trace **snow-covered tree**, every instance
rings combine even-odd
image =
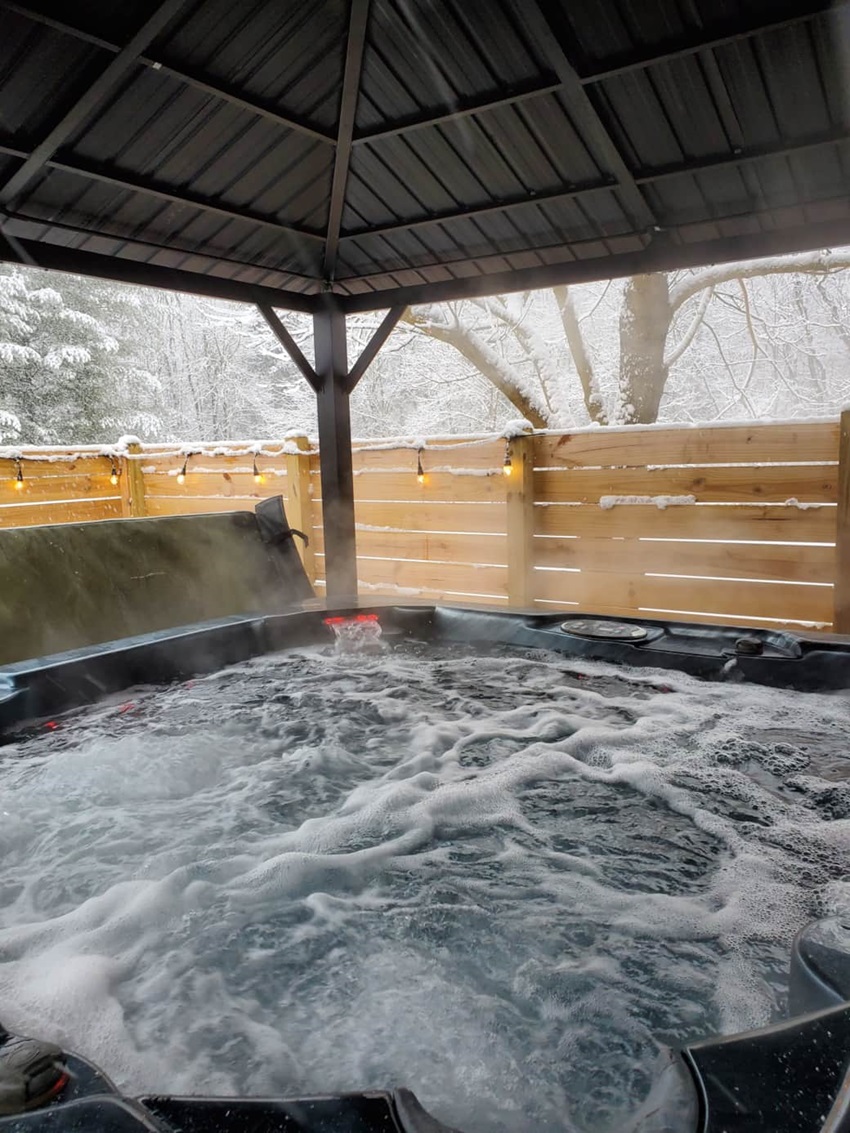
[[[71,443],[114,439],[117,417],[130,426],[135,423],[116,395],[119,376],[125,378],[129,362],[110,324],[117,324],[124,297],[108,285],[92,285],[91,281],[64,276],[58,289],[57,279],[44,272],[16,269],[0,264],[0,426],[4,439],[30,443]],[[125,390],[127,396],[138,400],[138,391]]]
[[[137,338],[135,356],[141,369],[158,385],[158,409],[161,420],[158,439],[175,440],[276,437],[296,428],[315,432],[315,396],[272,334],[258,311],[254,307],[167,292],[146,291],[143,300],[143,334]],[[302,338],[308,330],[310,321],[301,316],[295,324],[289,317],[286,322]]]
[[[770,386],[788,385],[804,403],[810,380],[821,380],[820,396],[811,398],[815,410],[826,411],[836,399],[825,388],[826,371],[822,358],[842,354],[844,373],[850,362],[850,334],[846,331],[850,306],[850,250],[809,253],[667,274],[640,275],[610,284],[554,288],[548,291],[412,309],[404,317],[418,332],[451,346],[537,427],[567,426],[589,420],[600,424],[656,422],[668,389],[680,416],[694,416],[688,409],[705,402],[707,416],[769,414],[783,401]],[[785,279],[784,295],[764,284],[777,276]],[[749,393],[765,383],[767,396],[753,400]],[[783,374],[778,356],[784,352],[787,372]],[[841,381],[839,399],[848,396]]]

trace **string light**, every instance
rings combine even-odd
[[[15,490],[22,491],[24,487],[24,480],[21,462],[19,458],[16,462],[16,467],[17,469],[15,481]]]
[[[504,461],[502,471],[505,476],[510,476],[512,472],[512,463],[510,451],[510,446],[509,442],[506,442]]]
[[[112,486],[117,486],[119,482],[119,471],[115,463],[114,458],[111,458],[111,465],[110,482]]]
[[[253,479],[256,484],[261,484],[265,482],[265,477],[258,469],[255,456],[253,460]]]
[[[420,448],[417,452],[417,480],[420,485],[424,485],[426,482],[426,475],[422,463],[421,454],[422,450]]]
[[[188,456],[186,456],[181,470],[178,474],[176,478],[177,483],[181,485],[185,483],[188,461]]]

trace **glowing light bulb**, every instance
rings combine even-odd
[[[186,477],[188,460],[188,456],[184,459],[184,463],[181,470],[177,475],[176,480],[179,485],[184,485]]]
[[[15,490],[22,491],[24,487],[24,479],[20,462],[18,462],[15,483]]]
[[[421,449],[417,454],[417,480],[420,485],[426,485],[426,474],[425,474],[421,459]]]
[[[259,470],[257,466],[256,459],[254,459],[253,464],[253,479],[256,484],[261,484],[265,482],[265,477]]]
[[[112,486],[117,486],[119,482],[119,474],[116,467],[113,463],[111,467],[110,482]]]
[[[505,476],[510,476],[512,472],[512,464],[509,456],[504,462],[502,471]]]

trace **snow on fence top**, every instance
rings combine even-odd
[[[568,609],[617,615],[663,616],[782,626],[832,627],[837,571],[836,539],[839,490],[839,428],[837,420],[607,428],[527,433],[524,421],[499,434],[357,442],[353,456],[359,573],[364,592],[538,606],[542,610]],[[321,482],[316,444],[294,435],[280,439],[138,445],[132,437],[111,445],[0,448],[0,526],[251,509],[266,495],[283,494],[293,526],[312,531],[308,570],[320,588],[324,571]]]

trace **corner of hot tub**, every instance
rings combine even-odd
[[[233,615],[226,617],[101,643],[11,663],[0,667],[0,736],[7,736],[32,722],[89,704],[134,685],[167,683],[205,673],[265,651],[264,618],[260,615]]]

